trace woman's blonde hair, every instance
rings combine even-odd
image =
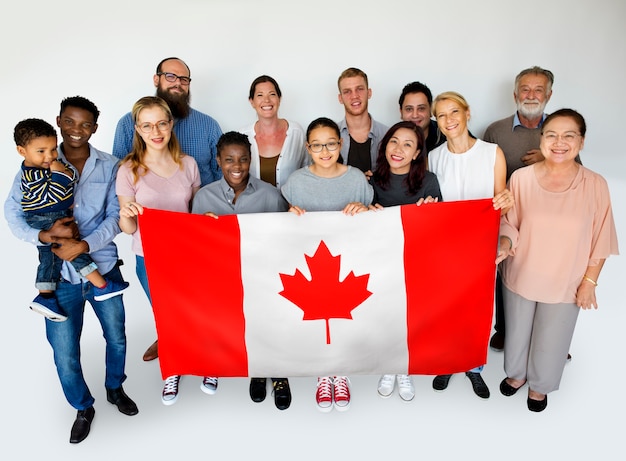
[[[154,96],[146,96],[138,100],[133,106],[131,113],[135,128],[133,138],[133,143],[131,152],[123,159],[122,163],[128,163],[133,174],[135,183],[138,181],[139,177],[144,175],[149,171],[144,162],[147,147],[145,142],[138,132],[137,122],[140,112],[145,109],[153,107],[157,107],[163,110],[166,115],[168,121],[173,121],[173,116],[171,110],[168,105],[162,98]],[[174,132],[172,130],[170,139],[167,146],[173,160],[178,164],[181,169],[183,168],[182,160],[183,154]]]
[[[469,109],[469,105],[464,97],[460,94],[456,92],[452,91],[448,91],[440,94],[433,100],[432,107],[432,115],[436,118],[437,116],[436,109],[438,102],[445,100],[451,100],[457,103],[462,108],[466,111],[470,110]]]

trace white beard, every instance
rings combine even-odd
[[[534,119],[542,116],[545,108],[547,104],[547,100],[540,104],[538,100],[526,100],[523,102],[517,102],[517,109],[519,113],[524,117],[530,119]],[[531,105],[526,105],[529,103],[534,103]]]

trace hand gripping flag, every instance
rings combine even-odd
[[[312,376],[397,373],[410,374],[442,374],[463,372],[485,363],[492,320],[499,216],[488,199],[393,207],[348,216],[338,212],[312,212],[299,216],[292,213],[271,213],[221,216],[218,220],[207,216],[146,209],[139,222],[158,336],[161,375],[237,376]]]

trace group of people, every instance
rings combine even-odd
[[[30,308],[46,316],[46,330],[66,399],[78,411],[69,440],[77,444],[87,437],[95,413],[93,399],[82,375],[79,345],[85,301],[91,304],[102,326],[107,348],[105,387],[108,401],[129,416],[139,411],[123,390],[126,343],[122,294],[127,285],[121,275],[114,237],[121,231],[131,235],[138,279],[150,301],[150,293],[137,218],[145,207],[211,216],[245,213],[339,211],[349,216],[390,206],[492,198],[494,208],[501,212],[501,229],[498,243],[495,333],[490,342],[492,349],[504,352],[505,379],[499,384],[502,395],[511,396],[528,383],[527,409],[540,412],[547,407],[547,395],[559,387],[579,309],[597,308],[595,289],[605,258],[619,252],[608,189],[604,178],[582,166],[579,156],[587,130],[581,114],[565,108],[548,115],[543,112],[552,93],[553,74],[539,67],[526,68],[516,77],[513,96],[517,107],[515,115],[491,124],[481,140],[469,132],[470,106],[463,96],[450,90],[435,97],[424,83],[412,82],[403,88],[399,101],[401,121],[389,127],[375,121],[367,109],[371,93],[366,73],[349,67],[338,78],[338,98],[345,110],[345,118],[338,123],[326,117],[315,118],[305,130],[296,122],[278,116],[282,93],[276,80],[264,74],[252,82],[248,96],[258,120],[250,126],[223,134],[217,121],[189,106],[191,71],[182,60],[172,57],[159,62],[153,80],[157,95],[140,98],[116,126],[112,157],[94,148],[88,141],[96,130],[99,111],[91,101],[79,96],[64,99],[56,121],[63,141],[57,148],[56,130],[40,118],[21,121],[15,128],[15,146],[24,160],[5,205],[5,216],[15,236],[37,245],[42,256],[36,286],[40,292]],[[315,396],[319,411],[346,411],[350,405],[350,382],[347,376],[318,377]],[[410,375],[384,374],[378,381],[378,394],[389,398],[396,388],[402,400],[413,400],[415,389]],[[288,409],[292,398],[287,377],[271,377],[272,391],[277,409]],[[465,372],[478,398],[491,397],[479,367]],[[178,396],[180,376],[168,376],[161,395],[164,405],[174,404]],[[249,391],[252,401],[261,402],[267,395],[267,377],[251,377]],[[218,377],[204,376],[199,387],[209,395],[217,391]],[[434,376],[433,389],[446,390],[452,375]],[[158,358],[158,339],[144,352],[146,362]]]

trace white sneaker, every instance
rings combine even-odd
[[[162,403],[165,405],[171,405],[175,403],[177,399],[179,390],[179,383],[181,376],[179,375],[173,375],[166,378],[164,386],[162,393]]]
[[[414,398],[415,394],[415,390],[412,378],[411,376],[402,374],[398,374],[397,377],[399,393],[400,397],[405,401],[410,401]]]
[[[334,407],[339,411],[345,411],[349,409],[350,405],[350,390],[349,381],[347,377],[343,376],[335,376],[333,379],[333,393]]]
[[[218,378],[216,377],[208,377],[204,376],[200,387],[203,392],[210,395],[215,394],[218,386]]]
[[[395,387],[396,375],[386,374],[381,376],[378,382],[378,393],[381,397],[386,398],[390,397],[393,392]]]

